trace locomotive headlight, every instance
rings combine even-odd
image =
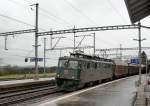
[[[60,77],[59,73],[58,75],[57,73],[57,77]]]

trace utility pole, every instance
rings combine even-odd
[[[138,52],[139,60],[139,66],[140,64],[139,69],[139,85],[141,85],[141,40],[142,42],[141,37],[141,23],[139,21],[138,24],[139,28],[138,26],[139,39],[139,54]]]
[[[138,39],[132,39],[138,41],[139,43],[139,50],[138,54],[139,66],[139,76],[138,85],[141,85],[141,41],[146,40],[145,38],[143,39],[141,39],[141,24],[142,23],[138,22]]]
[[[36,8],[36,13],[35,17],[36,15],[35,20],[35,79],[38,80],[39,79],[38,72],[38,12],[39,4],[37,3],[35,4]]]
[[[93,33],[93,47],[94,45],[93,49],[94,57],[95,55],[95,33]]]
[[[9,50],[7,48],[7,37],[9,36],[5,36],[5,50]]]
[[[52,46],[52,42],[53,36],[52,38],[53,34],[50,34],[50,49],[52,49],[53,45]],[[49,30],[52,31],[52,29]]]
[[[122,44],[120,44],[120,60],[122,60]]]
[[[44,75],[46,71],[45,67],[46,65],[46,38],[44,38]]]
[[[52,38],[53,40],[52,35],[50,35],[50,48],[51,50],[53,46],[52,43]]]
[[[61,58],[62,51],[61,49],[60,52],[60,56]]]
[[[74,33],[73,31],[74,35],[74,48],[73,52],[75,52],[75,36],[76,38],[75,33],[75,25],[74,28]]]
[[[132,39],[138,41],[139,43],[139,50],[138,54],[139,66],[139,79],[138,84],[141,85],[141,59],[142,61],[141,56],[141,43],[143,40],[147,40],[145,39],[147,38],[141,39],[141,24],[142,23],[138,22],[138,39]]]

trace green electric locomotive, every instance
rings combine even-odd
[[[113,61],[109,59],[99,58],[101,57],[87,55],[80,53],[70,53],[70,56],[66,56],[62,57],[59,58],[58,67],[58,69],[56,75],[56,83],[58,88],[65,91],[71,91],[76,90],[83,87],[84,86],[90,84],[98,83],[102,81],[103,80],[110,79],[110,81],[113,77],[113,73],[114,67]]]

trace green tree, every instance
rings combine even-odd
[[[141,54],[141,64],[146,64],[146,62],[147,56],[145,52],[143,51]]]

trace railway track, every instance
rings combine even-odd
[[[59,92],[59,90],[55,87],[57,86],[43,86],[45,87],[41,87],[32,89],[28,89],[20,91],[16,92],[18,91],[9,93],[7,92],[6,94],[6,92],[0,95],[0,106],[5,106],[16,103],[26,100],[37,97],[44,95],[51,94]]]
[[[10,89],[6,90],[8,89],[1,91],[0,92],[0,96],[6,94],[10,93],[23,91],[28,90],[40,88],[51,86],[55,86],[51,84],[46,84],[48,85],[42,85],[34,86],[30,86],[18,87]]]

